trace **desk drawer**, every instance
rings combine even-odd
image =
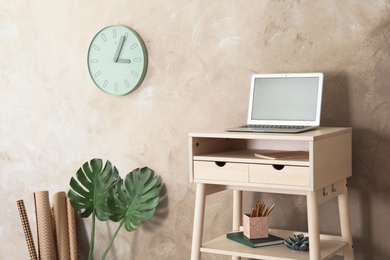
[[[302,186],[309,187],[309,167],[293,166],[276,165],[260,164],[250,164],[249,167],[250,178],[250,182],[255,183],[274,184],[281,185],[285,185]]]
[[[248,172],[248,164],[234,163],[217,162],[201,161],[194,161],[194,179],[205,179],[212,180],[229,181],[244,182],[248,182],[249,178],[248,177],[249,173]]]

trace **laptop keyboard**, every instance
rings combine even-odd
[[[308,126],[304,126],[286,125],[244,125],[243,128],[250,128],[272,129],[297,129],[297,130],[306,128]]]

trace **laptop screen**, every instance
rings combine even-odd
[[[250,104],[248,116],[248,124],[280,124],[291,125],[319,125],[321,108],[322,87],[323,73],[297,73],[295,74],[260,74],[252,76]]]

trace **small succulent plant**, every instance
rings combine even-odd
[[[293,237],[289,237],[288,239],[284,241],[284,244],[290,249],[296,251],[308,251],[309,249],[309,238],[304,236],[305,235],[301,234],[295,235],[294,233]]]

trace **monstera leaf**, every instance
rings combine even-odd
[[[123,223],[127,231],[133,231],[137,229],[137,227],[153,217],[154,213],[159,201],[159,197],[161,190],[161,184],[157,176],[154,176],[153,171],[147,167],[135,169],[127,175],[123,181],[119,181],[111,191],[110,189],[110,194],[108,206],[109,206],[111,214],[110,219],[116,222],[122,220]]]
[[[108,160],[103,168],[103,163],[101,159],[93,159],[89,162],[84,163],[82,167],[77,171],[76,176],[77,180],[72,177],[70,183],[71,188],[68,193],[71,204],[79,213],[81,217],[85,218],[89,217],[92,213],[95,213],[97,218],[103,221],[109,219],[109,212],[107,205],[108,191],[117,183],[120,178],[117,170]]]
[[[127,231],[133,231],[146,221],[152,218],[159,202],[159,198],[161,190],[161,183],[157,175],[155,177],[153,171],[147,167],[142,168],[138,168],[127,174],[124,180],[121,179],[116,168],[108,161],[103,165],[102,159],[93,159],[89,162],[87,162],[76,172],[76,178],[71,178],[70,184],[71,188],[68,194],[72,207],[76,209],[81,217],[86,218],[92,214],[91,242],[88,259],[93,260],[93,255],[95,232],[95,218],[104,221],[110,219],[120,223],[117,229],[114,233],[101,259],[105,259],[119,231],[124,224]]]
[[[118,181],[120,178],[117,170],[108,160],[103,168],[103,163],[101,159],[93,159],[89,162],[86,162],[76,173],[76,179],[72,177],[70,181],[70,186],[71,188],[68,193],[68,197],[73,208],[76,209],[81,217],[86,218],[92,214],[91,242],[90,246],[88,259],[92,259],[93,255],[95,232],[95,218],[102,220],[108,220],[109,216],[109,210],[107,206],[108,192]]]
[[[108,206],[110,210],[110,219],[116,222],[121,221],[119,226],[113,235],[101,259],[105,259],[120,229],[124,225],[127,231],[133,231],[146,221],[152,218],[159,201],[159,197],[161,190],[161,184],[150,168],[145,167],[135,169],[126,176],[124,180],[119,181],[110,191],[110,195],[108,199]]]

